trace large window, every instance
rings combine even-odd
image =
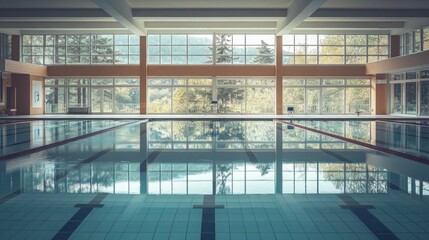
[[[311,34],[299,34],[295,35],[287,35],[283,36],[283,64],[367,64],[365,63],[386,59],[389,57],[389,44],[388,35],[333,35]]]
[[[140,84],[138,78],[72,78],[64,79],[56,78],[54,79],[45,79],[45,113],[67,113],[69,107],[81,107],[90,108],[92,113],[140,113]]]
[[[149,113],[274,113],[275,102],[275,83],[273,78],[218,78],[214,79],[210,78],[151,78],[148,82],[148,103]]]
[[[371,112],[370,105],[370,96],[371,88],[369,79],[361,78],[352,79],[332,78],[285,78],[283,81],[283,111],[288,113],[288,107],[293,107],[295,113],[304,114],[327,114],[358,113],[364,113],[368,114]]]
[[[148,64],[274,64],[275,60],[275,35],[222,34],[215,34],[172,34],[148,35]]]
[[[420,115],[425,116],[429,116],[429,70],[424,69],[420,70],[416,70],[391,74],[389,83],[390,93],[390,97],[389,101],[390,105],[390,113],[395,114]]]
[[[140,46],[139,37],[134,35],[103,34],[101,35],[70,35],[61,34],[57,35],[22,35],[22,61],[26,63],[41,64],[45,65],[54,64],[139,64]]]
[[[405,55],[409,54],[426,50],[429,50],[429,26],[426,26],[426,27],[415,29],[413,31],[402,34],[400,40],[400,53],[401,55]]]

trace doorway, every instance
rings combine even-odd
[[[104,88],[94,87],[92,88],[91,89],[91,112],[94,113],[113,113],[113,88]]]

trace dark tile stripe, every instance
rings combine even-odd
[[[91,200],[89,204],[76,204],[75,207],[79,207],[80,208],[69,220],[57,233],[52,239],[55,240],[64,240],[68,239],[90,213],[94,208],[98,208],[103,206],[103,204],[100,204],[104,199],[107,195],[107,193],[99,193]]]
[[[101,151],[86,159],[79,163],[75,166],[71,168],[55,175],[55,180],[58,180],[65,177],[71,171],[77,170],[81,168],[83,164],[84,165],[90,163],[107,153],[113,150],[111,149],[106,149],[102,151]]]
[[[134,121],[127,123],[123,124],[109,128],[78,136],[64,140],[57,142],[37,147],[13,153],[6,155],[0,157],[0,160],[6,160],[24,156],[42,151],[48,150],[48,149],[60,146],[69,143],[79,140],[94,136],[99,134],[108,132],[124,126],[136,123],[141,121]]]
[[[203,208],[202,213],[202,217],[201,232],[200,239],[203,240],[214,240],[216,239],[215,230],[215,208]],[[215,195],[204,195],[203,205],[215,205]]]
[[[17,196],[21,193],[21,190],[19,189],[0,198],[0,204],[2,204],[13,198]]]
[[[383,240],[399,240],[399,238],[392,232],[379,220],[371,213],[370,213],[368,209],[358,208],[351,209],[351,210],[371,231],[378,239]]]
[[[351,195],[347,194],[339,194],[338,197],[344,201],[347,204],[340,207],[346,208],[351,210],[353,214],[361,220],[366,226],[378,239],[383,240],[399,240],[399,238],[385,225],[368,210],[370,208],[375,208],[371,205],[362,205],[354,199]]]

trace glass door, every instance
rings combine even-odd
[[[392,113],[402,113],[402,85],[404,85],[400,83],[398,84],[393,84],[392,93],[393,96],[392,101]]]
[[[91,112],[94,113],[113,113],[113,88],[99,88],[94,87],[92,88],[91,89]]]
[[[421,81],[420,86],[420,115],[427,116],[429,115],[429,81]]]
[[[406,83],[405,88],[406,86],[406,92],[405,90],[406,96],[405,95],[406,102],[406,114],[410,114],[415,115],[417,114],[417,83],[415,82],[409,82],[411,83]]]
[[[88,107],[88,92],[89,88],[88,87],[74,86],[73,87],[69,87],[68,96],[68,107]]]
[[[307,88],[306,91],[306,113],[309,114],[318,114],[320,111],[320,89],[311,88]]]

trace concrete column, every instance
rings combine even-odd
[[[275,163],[276,169],[276,180],[275,182],[276,186],[275,190],[276,194],[283,194],[283,170],[282,172],[283,154],[282,146],[283,140],[282,142],[283,134],[283,124],[279,123],[276,123],[276,165]]]
[[[11,52],[11,60],[18,61],[20,61],[20,35],[12,35],[11,38],[11,45],[12,43]]]
[[[147,53],[146,49],[147,40],[146,36],[141,36],[140,39],[140,114],[147,114],[147,60],[146,62],[147,56],[146,52]]]
[[[283,73],[282,52],[282,36],[276,36],[276,68],[275,72],[276,76],[276,114],[280,115],[283,114],[283,106],[282,102],[283,94],[283,86],[282,82],[283,78]]]
[[[390,39],[390,57],[395,57],[400,56],[400,35],[392,35]]]

